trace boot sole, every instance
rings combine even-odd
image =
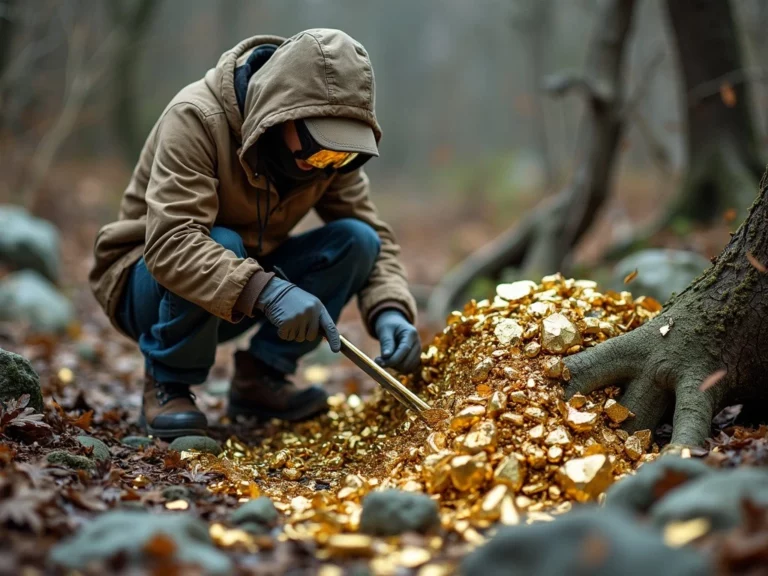
[[[169,439],[173,439],[184,436],[207,436],[207,429],[188,428],[170,429],[154,428],[147,424],[143,411],[140,415],[138,423],[140,427],[144,430],[147,435],[159,438],[163,440]]]

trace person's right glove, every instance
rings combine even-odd
[[[285,340],[300,342],[317,340],[320,330],[324,332],[332,351],[340,352],[340,343],[339,334],[334,322],[323,304],[318,298],[287,281],[273,277],[263,289],[257,300],[255,307],[263,312],[268,321],[277,328],[279,337]]]

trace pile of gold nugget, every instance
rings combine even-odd
[[[629,435],[620,426],[634,415],[616,401],[618,390],[609,388],[586,397],[577,395],[565,402],[563,384],[571,378],[562,358],[631,330],[658,314],[662,306],[650,297],[633,298],[629,292],[598,292],[593,281],[566,279],[559,274],[543,278],[540,284],[526,280],[497,286],[494,301],[470,302],[462,312],[454,312],[423,354],[421,375],[402,381],[434,408],[446,411],[448,417],[430,426],[379,389],[365,401],[355,395],[331,397],[331,411],[308,423],[276,426],[261,445],[249,447],[232,438],[221,456],[186,455],[194,465],[223,474],[224,479],[210,486],[211,491],[229,493],[245,499],[261,494],[269,495],[287,515],[285,538],[314,540],[333,553],[335,547],[361,543],[343,540],[358,528],[362,499],[368,491],[389,488],[428,493],[439,505],[443,528],[460,533],[468,542],[483,541],[479,531],[497,521],[507,524],[551,520],[553,515],[569,511],[572,502],[596,501],[612,483],[656,456],[649,429]]]

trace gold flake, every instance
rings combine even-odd
[[[329,536],[326,545],[328,550],[332,556],[344,557],[365,556],[371,556],[373,553],[373,539],[369,536],[362,534],[334,534]]]
[[[594,500],[610,486],[613,481],[612,471],[613,467],[607,455],[597,454],[567,461],[557,472],[557,479],[562,489],[569,495],[580,502]]]
[[[491,451],[495,448],[497,439],[497,432],[495,423],[490,420],[484,420],[474,424],[465,437],[463,444],[464,451],[473,454],[483,451]]]
[[[485,407],[478,405],[472,405],[463,409],[455,416],[450,420],[450,429],[457,431],[465,430],[481,419],[485,414]]]
[[[542,440],[544,433],[544,425],[540,424],[535,426],[528,431],[528,435],[530,439],[535,440]]]
[[[507,396],[503,392],[496,390],[498,391],[493,392],[491,396],[488,400],[486,413],[489,417],[494,418],[504,411],[507,405]]]
[[[526,280],[505,284],[501,284],[496,287],[496,294],[501,298],[507,301],[517,301],[531,295],[537,288],[536,283]]]
[[[513,492],[519,491],[523,484],[526,476],[526,468],[523,459],[514,454],[511,454],[502,460],[494,472],[494,478],[496,483],[507,485]]]
[[[638,460],[643,454],[643,448],[641,439],[634,435],[629,436],[625,442],[624,447],[626,454],[633,460]]]
[[[551,431],[547,436],[544,442],[547,446],[551,446],[556,445],[566,446],[571,443],[571,439],[569,434],[567,430],[562,426],[558,426]]]
[[[526,418],[538,422],[543,422],[547,419],[547,415],[545,411],[541,408],[535,406],[531,406],[525,409],[524,414]]]
[[[549,352],[559,354],[563,353],[573,346],[581,343],[581,337],[577,328],[567,317],[560,313],[555,313],[544,319],[542,323],[541,334],[541,346]]]
[[[584,407],[587,403],[587,399],[584,395],[577,393],[572,396],[568,402],[570,406],[576,409],[580,409]]]
[[[400,552],[398,560],[398,564],[406,568],[416,568],[425,564],[431,559],[431,555],[429,551],[423,548],[412,546],[405,546]]]
[[[513,391],[509,396],[509,401],[516,404],[527,404],[528,400],[526,392],[523,390]]]
[[[624,406],[612,399],[608,399],[603,406],[603,410],[613,423],[619,424],[625,421],[631,414],[629,410]]]
[[[648,450],[651,444],[652,438],[652,433],[650,429],[645,429],[641,430],[637,430],[634,434],[640,441],[643,451]]]
[[[524,353],[526,357],[531,358],[537,357],[541,350],[541,346],[537,341],[532,341],[525,345],[524,349]]]
[[[589,412],[582,412],[568,405],[568,414],[566,420],[569,427],[576,432],[587,432],[592,430],[595,426],[598,420],[597,414]]]
[[[57,377],[59,381],[63,384],[69,384],[73,382],[74,378],[74,374],[72,370],[67,367],[62,367],[57,373]]]
[[[494,366],[494,361],[490,358],[485,358],[476,364],[472,372],[472,376],[471,377],[473,382],[478,383],[484,382],[488,377],[490,372]]]
[[[499,342],[503,345],[509,345],[514,346],[520,343],[523,336],[523,328],[516,321],[509,319],[503,319],[494,327],[494,333]]]

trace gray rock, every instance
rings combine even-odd
[[[183,436],[178,438],[177,438],[170,444],[169,448],[178,452],[192,450],[217,455],[222,452],[221,446],[214,440],[206,436]]]
[[[673,491],[691,480],[716,471],[699,460],[668,455],[660,458],[654,462],[642,465],[637,473],[624,479],[620,482],[614,484],[606,493],[606,506],[624,508],[635,513],[645,513],[657,500],[656,486],[660,482],[665,482]]]
[[[29,361],[19,355],[0,348],[0,402],[18,398],[25,394],[29,394],[30,398],[28,406],[33,407],[37,412],[42,412],[44,405],[38,375],[33,369]]]
[[[727,529],[741,524],[743,520],[741,505],[742,501],[748,499],[756,504],[764,506],[768,505],[768,470],[761,468],[742,468],[730,470],[721,470],[703,476],[672,492],[652,507],[649,512],[652,520],[657,526],[662,527],[672,521],[705,517],[709,519],[714,529]]]
[[[394,490],[387,490],[368,494],[364,499],[360,527],[360,531],[369,534],[381,536],[399,535],[405,532],[417,532],[424,533],[438,527],[440,523],[437,504],[425,494],[413,493]]]
[[[705,556],[689,548],[672,549],[665,545],[660,534],[638,522],[635,517],[616,509],[601,509],[584,507],[557,518],[554,522],[504,527],[485,545],[466,557],[459,572],[465,576],[505,576],[513,574],[534,574],[538,576],[560,576],[566,574],[588,574],[592,576],[648,576],[704,576],[712,573]]]
[[[253,535],[266,535],[270,533],[271,529],[265,525],[255,522],[246,522],[238,525],[237,527]]]
[[[705,257],[693,252],[659,249],[649,249],[640,251],[630,255],[618,262],[614,270],[614,276],[610,287],[616,290],[629,290],[636,296],[646,295],[651,296],[662,303],[666,302],[673,294],[682,292],[691,282],[712,264]],[[623,279],[637,268],[638,276],[627,286],[623,284]]]
[[[55,283],[58,278],[60,257],[59,252],[59,234],[56,228],[49,222],[32,216],[23,208],[15,206],[3,205],[0,209],[0,260],[8,264],[15,269],[33,269]]]
[[[161,494],[165,500],[171,501],[176,500],[185,500],[190,498],[189,490],[183,486],[170,485],[162,489]]]
[[[279,513],[272,502],[268,497],[263,496],[244,503],[236,510],[232,514],[230,518],[233,523],[240,525],[247,523],[254,523],[269,527],[276,525],[279,517]]]
[[[122,439],[121,443],[127,446],[134,448],[143,448],[151,445],[154,443],[153,439],[148,437],[142,436],[127,436]]]
[[[95,464],[92,460],[85,456],[72,454],[64,450],[54,450],[47,455],[47,461],[52,464],[62,467],[78,470],[92,470],[95,468]]]
[[[170,514],[152,514],[145,512],[120,510],[105,513],[83,525],[73,537],[57,545],[52,549],[49,559],[51,564],[73,570],[82,570],[91,562],[106,561],[118,555],[123,556],[130,567],[140,567],[145,559],[144,547],[155,535],[162,534],[172,539],[176,545],[174,556],[180,563],[199,566],[203,573],[218,574],[229,574],[232,570],[231,561],[224,553],[216,549],[211,542],[206,524],[189,514],[176,513]]]
[[[0,320],[24,322],[29,324],[33,331],[49,333],[61,333],[75,320],[74,310],[70,301],[60,293],[52,283],[37,272],[32,270],[23,270],[8,275],[0,281]]]
[[[82,445],[89,448],[93,448],[92,454],[95,459],[107,461],[111,459],[111,454],[107,445],[102,441],[96,438],[84,435],[81,435],[76,438]]]

